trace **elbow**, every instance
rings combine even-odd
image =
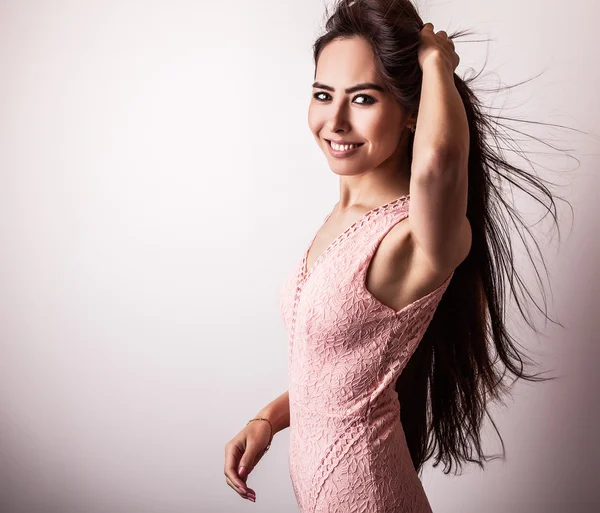
[[[468,173],[468,154],[453,148],[439,148],[431,151],[427,158],[417,166],[413,166],[412,172],[427,182],[441,185],[446,184],[453,187],[467,179]]]

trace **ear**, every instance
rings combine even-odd
[[[417,114],[416,113],[410,115],[406,122],[406,128],[409,128],[415,125],[416,125],[417,118]]]

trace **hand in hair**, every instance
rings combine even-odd
[[[441,59],[444,64],[446,64],[449,69],[453,73],[460,61],[460,59],[454,48],[454,42],[448,38],[446,31],[433,32],[434,26],[432,23],[425,23],[420,33],[421,41],[418,59],[422,70],[426,61],[430,59]]]

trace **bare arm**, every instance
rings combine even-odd
[[[411,232],[422,254],[440,274],[446,275],[464,260],[471,247],[471,227],[466,216],[468,189],[469,126],[463,102],[455,84],[453,66],[447,59],[439,55],[430,57],[423,63],[423,82],[413,149],[414,153],[410,184],[411,199],[409,208]]]
[[[255,417],[261,417],[269,419],[273,425],[274,435],[278,432],[290,426],[289,397],[289,393],[286,391],[262,409]]]
[[[254,501],[256,496],[254,490],[245,485],[248,475],[260,460],[266,451],[267,442],[269,442],[270,428],[258,428],[254,425],[262,425],[267,426],[267,422],[253,422],[247,424],[236,436],[225,445],[225,459],[224,472],[227,484],[239,494],[244,497]],[[273,436],[278,432],[288,427],[290,423],[289,400],[288,390],[259,411],[256,417],[267,418],[273,426]]]

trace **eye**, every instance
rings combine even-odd
[[[363,98],[363,101],[357,103],[360,105],[366,105],[373,104],[377,102],[374,98],[368,95],[364,94],[360,94],[354,97],[354,101],[358,98]],[[313,95],[314,96],[312,97],[321,102],[326,101],[326,99],[319,98],[322,94],[328,97],[331,96],[327,93],[323,92],[318,92]]]
[[[325,101],[319,97],[323,95],[328,96],[330,96],[326,93],[322,92],[318,92],[314,94],[313,97],[314,98],[320,101]]]
[[[372,97],[368,95],[364,94],[360,94],[355,97],[355,99],[360,97],[365,99],[367,100],[359,103],[360,104],[371,104],[376,103],[376,100]]]

